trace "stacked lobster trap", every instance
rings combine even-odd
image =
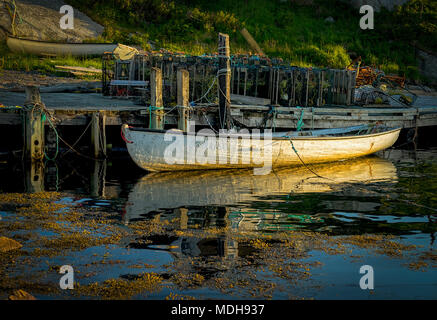
[[[354,95],[356,71],[350,70],[307,68],[289,66],[279,59],[272,59],[241,55],[231,57],[231,95],[237,95],[267,99],[270,105],[310,107],[328,105],[354,105]],[[138,54],[129,60],[117,60],[113,55],[108,54],[103,57],[103,82],[102,86],[104,95],[116,97],[139,98],[144,104],[148,104],[150,100],[150,93],[149,82],[151,67],[162,69],[163,85],[163,99],[165,105],[175,105],[177,93],[176,80],[177,70],[181,68],[188,70],[190,82],[190,100],[194,103],[217,103],[217,83],[218,61],[217,55],[190,56],[179,54],[170,54],[154,53],[152,54]]]

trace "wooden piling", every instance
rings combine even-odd
[[[151,88],[151,102],[149,118],[150,116],[151,118],[150,124],[152,129],[164,129],[164,114],[162,94],[162,72],[160,68],[151,68],[150,82]]]
[[[230,60],[230,56],[229,35],[219,33],[219,45],[218,49],[219,59],[219,70],[218,75],[219,93],[218,91],[219,99],[219,106],[220,128],[231,129],[230,116],[231,113],[230,108],[230,81],[231,75]]]
[[[92,154],[95,159],[99,159],[107,157],[106,156],[106,117],[104,112],[93,112],[91,116],[91,138]]]
[[[178,124],[178,128],[183,131],[187,131],[189,116],[189,72],[184,69],[179,69],[177,73],[177,102],[179,114]]]
[[[26,160],[35,161],[43,159],[44,155],[44,123],[43,119],[44,111],[37,106],[42,104],[39,88],[32,86],[25,87],[26,97],[25,104],[26,108],[24,116],[24,156]]]

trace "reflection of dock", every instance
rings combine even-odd
[[[239,242],[229,236],[229,232],[225,232],[216,236],[213,234],[207,237],[185,236],[166,236],[165,234],[140,237],[129,244],[130,248],[142,249],[161,250],[167,251],[177,258],[192,257],[219,257],[223,258],[222,265],[228,268],[232,265],[232,261],[239,256]],[[179,222],[173,227],[178,230],[185,231],[191,228],[198,219],[203,219],[202,227],[207,227],[225,228],[230,226],[231,220],[229,213],[229,208],[223,207],[219,207],[214,210],[207,212],[200,210],[197,212],[191,212],[190,217],[188,214],[188,209],[180,208],[168,211],[164,214],[158,213],[152,213],[145,219],[150,219],[163,221],[175,220]]]

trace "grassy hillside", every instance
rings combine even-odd
[[[96,0],[91,6],[87,0],[70,0],[71,3],[105,26],[105,40],[139,44],[146,48],[149,40],[159,47],[191,54],[200,54],[216,50],[216,40],[218,31],[230,33],[232,39],[231,48],[234,53],[251,51],[238,31],[245,26],[269,56],[281,57],[288,60],[294,65],[343,68],[350,63],[350,52],[362,56],[365,64],[378,66],[388,73],[405,74],[411,78],[418,78],[414,49],[409,43],[413,40],[418,40],[427,45],[436,45],[436,21],[437,6],[431,0],[412,0],[400,10],[392,13],[384,11],[375,16],[375,30],[360,30],[359,25],[360,15],[358,11],[339,1],[333,0],[222,0],[218,1],[202,0],[177,0],[169,1],[147,0]],[[335,23],[325,22],[326,17],[334,17]]]
[[[402,8],[390,13],[384,10],[375,16],[375,30],[361,30],[359,27],[360,13],[338,0],[215,0],[96,0],[92,2],[85,0],[66,0],[106,28],[103,38],[97,40],[139,45],[146,49],[150,49],[148,43],[152,43],[155,47],[197,55],[217,51],[217,32],[225,32],[231,35],[231,53],[243,53],[252,51],[238,31],[245,26],[260,45],[266,54],[272,57],[280,57],[289,61],[292,65],[305,66],[345,68],[350,62],[350,55],[361,56],[365,65],[373,65],[382,69],[387,73],[401,74],[414,79],[419,78],[414,49],[410,44],[414,40],[433,50],[437,48],[437,2],[432,0],[412,0]],[[333,17],[335,22],[325,22],[326,17]]]

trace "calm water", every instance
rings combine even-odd
[[[139,221],[168,221],[179,217],[181,230],[200,230],[213,227],[220,228],[226,227],[234,234],[248,235],[253,239],[278,235],[284,232],[319,232],[333,238],[357,235],[393,235],[395,243],[417,246],[399,257],[380,253],[375,249],[346,242],[345,246],[354,250],[336,253],[307,246],[303,256],[282,261],[288,267],[296,262],[311,264],[317,262],[317,267],[311,268],[311,276],[292,279],[281,276],[270,266],[263,271],[263,259],[268,260],[268,256],[256,255],[258,246],[249,241],[224,235],[210,236],[154,236],[142,237],[138,235],[123,239],[119,245],[97,246],[51,258],[24,269],[29,274],[53,265],[69,264],[93,274],[76,280],[83,284],[114,278],[125,278],[145,271],[159,273],[169,280],[173,272],[200,274],[206,279],[204,284],[192,287],[170,285],[154,293],[137,295],[133,298],[165,298],[171,293],[198,298],[262,298],[267,296],[253,294],[254,288],[264,288],[268,298],[278,299],[299,298],[334,299],[437,299],[436,245],[437,217],[437,148],[417,151],[393,150],[373,156],[340,163],[315,166],[314,170],[323,178],[318,178],[304,168],[294,168],[276,171],[268,176],[254,176],[251,171],[224,171],[147,174],[139,169],[127,158],[96,163],[79,160],[46,163],[45,169],[29,168],[19,163],[12,165],[4,163],[0,165],[0,192],[58,191],[62,193],[62,203],[98,211],[127,228]],[[370,265],[374,268],[375,289],[370,291],[359,288],[360,275],[359,270],[362,265]],[[221,290],[212,284],[216,278],[228,278],[237,283],[255,277],[260,280],[256,285],[236,286],[228,290]],[[89,269],[92,258],[105,255],[119,262]],[[3,222],[13,218],[13,212],[0,212]],[[47,281],[58,281],[59,275],[46,274]],[[68,292],[55,297],[68,298]],[[39,298],[52,298],[53,296],[41,294]],[[423,262],[418,269],[413,266],[419,261]],[[135,269],[132,265],[149,265]],[[272,257],[281,252],[271,251]]]

